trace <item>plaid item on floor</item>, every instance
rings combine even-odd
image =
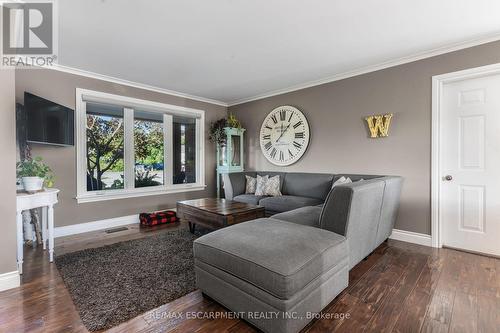
[[[167,210],[163,211],[151,213],[141,213],[139,216],[140,221],[141,225],[148,226],[152,226],[162,224],[178,222],[178,219],[175,211]]]

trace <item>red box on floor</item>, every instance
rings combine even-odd
[[[162,224],[173,223],[178,221],[178,219],[175,211],[167,210],[163,211],[151,213],[142,213],[139,215],[140,223],[141,225],[148,226],[152,226]]]

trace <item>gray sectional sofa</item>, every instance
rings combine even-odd
[[[231,310],[240,314],[248,321],[265,332],[298,332],[348,285],[348,271],[391,235],[396,217],[403,178],[394,176],[253,172],[246,172],[226,175],[224,181],[226,198],[265,206],[268,217],[239,224],[213,232],[197,239],[194,243],[195,269],[198,287],[206,294]],[[282,197],[258,197],[245,194],[245,175],[280,175]],[[332,183],[342,176],[350,177],[354,183],[338,185],[332,189]]]

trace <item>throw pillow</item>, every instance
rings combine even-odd
[[[256,186],[255,195],[257,196],[261,196],[265,195],[265,188],[268,178],[268,176],[267,175],[262,177],[263,176],[257,175],[256,180]]]
[[[352,183],[352,181],[348,176],[347,178],[343,176],[342,177],[338,179],[338,180],[333,183],[332,188],[333,188],[338,185]]]
[[[269,178],[268,179],[265,185],[265,195],[276,196],[280,196],[282,195],[280,191],[280,177],[281,176],[277,175],[276,176]]]
[[[246,178],[246,185],[245,194],[254,194],[256,191],[256,186],[257,180],[255,177],[245,176]]]

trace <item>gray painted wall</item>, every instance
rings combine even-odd
[[[292,105],[302,110],[308,119],[312,136],[308,150],[300,161],[284,170],[313,172],[387,174],[402,175],[405,179],[400,210],[396,228],[430,235],[431,133],[431,77],[435,75],[500,62],[500,42],[495,42],[347,79],[239,105],[228,108],[242,121],[247,130],[246,134],[247,158],[247,170],[276,170],[280,168],[268,163],[260,151],[259,140],[260,126],[266,115],[274,108],[281,105]],[[389,137],[381,139],[370,139],[364,120],[365,115],[393,113],[394,117]]]
[[[145,211],[152,211],[175,207],[176,201],[188,199],[211,196],[215,196],[215,148],[211,143],[206,144],[205,158],[206,182],[208,187],[203,191],[115,200],[78,204],[75,198],[76,194],[76,162],[75,147],[58,147],[38,145],[32,145],[32,156],[42,156],[47,164],[51,166],[56,176],[55,187],[60,188],[59,202],[55,207],[55,226],[65,226],[80,223],[135,214]],[[226,108],[224,107],[126,86],[76,75],[46,69],[26,70],[16,70],[16,98],[17,102],[23,103],[23,93],[27,91],[68,107],[75,109],[75,91],[77,87],[165,103],[201,109],[206,111],[206,130],[209,126],[209,123],[226,115]]]
[[[16,162],[15,115],[15,75],[14,70],[0,69],[0,110],[1,114],[0,129],[0,153],[1,159],[0,168],[0,172],[2,183],[2,190],[0,193],[0,207],[1,223],[0,242],[1,246],[0,255],[0,274],[15,271],[17,270],[16,261],[16,188],[15,182],[16,172],[15,166]]]

